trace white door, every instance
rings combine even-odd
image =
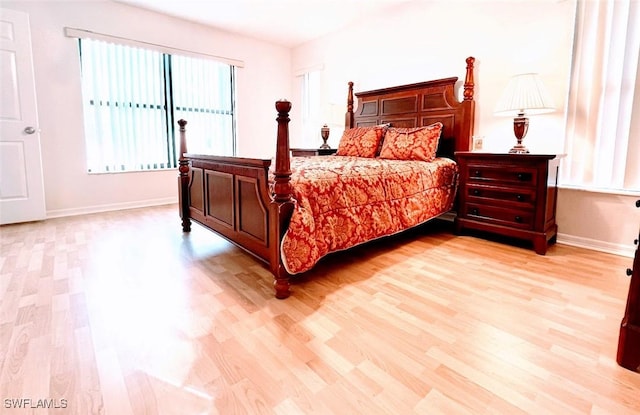
[[[44,219],[46,215],[40,145],[30,33],[28,14],[14,10],[0,9],[0,189],[0,224],[31,221]]]

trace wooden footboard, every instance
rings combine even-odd
[[[289,185],[290,175],[289,158],[285,157],[275,166],[274,197],[269,188],[269,170],[272,160],[188,154],[186,150],[186,121],[180,120],[181,153],[179,172],[179,200],[183,231],[188,233],[191,228],[191,219],[219,234],[267,264],[274,275],[274,284],[277,299],[289,297],[289,277],[281,263],[279,242],[288,224],[292,211],[291,191]],[[288,153],[288,126],[291,104],[286,101],[277,101],[276,106],[278,113],[278,145],[286,146]]]

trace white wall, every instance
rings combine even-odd
[[[458,76],[462,82],[465,72],[465,59],[469,56],[476,56],[476,95],[477,105],[476,134],[485,136],[485,148],[500,151],[507,151],[514,143],[511,118],[498,118],[493,115],[494,108],[511,75],[524,72],[539,72],[559,110],[552,114],[532,118],[526,144],[533,151],[562,152],[563,114],[570,61],[567,51],[571,49],[573,9],[571,2],[543,1],[441,1],[437,2],[416,0],[399,6],[377,19],[371,19],[294,49],[292,59],[294,70],[324,63],[324,82],[326,106],[336,103],[345,109],[347,81],[354,81],[356,91],[423,81],[441,77]],[[340,134],[334,134],[332,143],[337,144]]]
[[[275,153],[276,115],[274,104],[277,99],[291,95],[291,66],[289,49],[114,2],[86,1],[3,1],[1,7],[23,11],[30,15],[36,89],[41,133],[47,216],[51,217],[177,201],[177,170],[164,171],[91,175],[86,173],[81,96],[80,69],[76,40],[64,36],[64,27],[72,27],[240,60],[245,62],[244,68],[237,69],[237,104],[238,155],[270,158]]]
[[[516,73],[538,72],[554,99],[557,111],[552,114],[530,117],[529,131],[524,143],[532,152],[560,154],[564,151],[564,125],[571,58],[575,0],[559,0],[489,1],[485,0],[424,1],[417,0],[399,6],[378,18],[366,20],[333,34],[302,45],[293,50],[292,63],[294,72],[302,68],[323,65],[323,102],[325,121],[334,123],[329,142],[334,148],[340,139],[342,118],[346,107],[346,86],[348,81],[354,81],[356,91],[423,81],[442,77],[457,76],[463,81],[466,56],[476,57],[476,112],[475,135],[484,135],[484,150],[506,152],[515,142],[512,119],[493,116],[494,108],[509,78]],[[561,241],[631,255],[640,222],[640,210],[634,207],[635,198],[631,196],[611,195],[560,189],[557,213]],[[320,139],[318,133],[318,140],[300,145],[316,147]],[[298,124],[292,122],[294,142]],[[293,107],[292,120],[300,117]],[[294,96],[299,85],[293,82]]]
[[[635,251],[635,247],[632,242],[639,237],[640,217],[640,210],[633,205],[640,196],[608,194],[575,189],[564,188],[559,191],[557,217],[560,233],[559,240],[568,244],[592,248],[606,252],[616,253],[631,257]]]

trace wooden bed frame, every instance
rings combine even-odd
[[[275,297],[282,299],[290,295],[289,275],[282,264],[280,250],[282,238],[287,228],[293,209],[293,202],[290,181],[289,112],[292,104],[287,101],[279,101],[275,104],[277,112],[277,140],[273,187],[269,183],[269,170],[272,160],[191,154],[187,152],[185,120],[180,120],[179,202],[179,208],[183,231],[190,232],[192,220],[217,233],[248,252],[266,264],[274,276]],[[427,125],[440,121],[444,124],[438,155],[453,158],[454,151],[468,151],[471,146],[475,113],[473,68],[475,59],[469,56],[466,60],[463,101],[459,101],[455,94],[456,77],[363,92],[354,94],[358,99],[357,110],[354,114],[353,83],[349,82],[345,128],[391,123],[395,127],[413,127]]]

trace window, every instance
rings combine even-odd
[[[188,57],[90,39],[79,39],[82,72],[87,160],[88,172],[97,173],[162,169],[177,167],[178,149],[176,121],[181,118],[187,119],[189,132],[189,151],[221,155],[235,155],[234,85],[234,67],[214,60]]]
[[[640,193],[640,73],[638,69],[640,44],[640,2],[625,0],[607,0],[599,1],[577,0],[572,69],[568,105],[566,150],[567,156],[563,163],[561,179],[565,185],[618,193]]]
[[[313,70],[302,74],[302,128],[304,141],[307,143],[316,143],[320,138],[320,129],[323,123],[320,121],[321,111],[320,104],[321,92],[320,90],[321,70]]]

